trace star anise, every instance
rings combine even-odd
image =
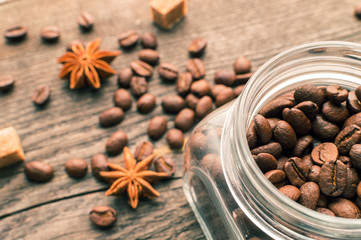
[[[97,39],[92,41],[87,44],[86,48],[80,43],[76,43],[72,45],[72,51],[67,52],[56,60],[60,63],[64,64],[59,74],[59,78],[70,79],[70,87],[71,89],[84,87],[85,82],[93,88],[100,88],[100,78],[104,79],[116,73],[115,71],[109,64],[115,57],[121,54],[121,51],[105,51],[99,50],[101,39]]]
[[[100,174],[104,178],[113,182],[110,188],[105,193],[107,196],[112,195],[121,195],[126,189],[128,194],[129,199],[129,203],[134,210],[138,204],[140,194],[149,198],[158,197],[160,194],[149,183],[154,182],[164,178],[169,178],[168,174],[160,172],[155,172],[148,169],[154,158],[154,154],[147,157],[141,161],[137,163],[135,159],[130,152],[129,148],[124,147],[123,153],[124,157],[124,162],[125,168],[115,164],[108,163],[109,168],[114,171],[101,171]]]

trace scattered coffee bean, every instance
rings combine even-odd
[[[176,168],[174,162],[172,158],[168,156],[159,156],[161,157],[157,157],[154,161],[154,165],[157,172],[160,172],[167,173],[168,177],[170,177],[174,175]]]
[[[321,166],[325,163],[327,162],[334,161],[338,158],[338,150],[335,144],[328,142],[324,143],[322,143],[320,144],[314,148],[313,149],[311,155],[313,161],[317,164]]]
[[[268,153],[260,153],[255,157],[255,161],[258,166],[263,173],[265,173],[269,171],[274,170],[277,168],[277,162],[276,158],[272,155]]]
[[[178,68],[174,65],[170,63],[161,63],[158,68],[159,75],[160,77],[168,82],[172,82],[176,80],[178,77],[178,72],[179,72]]]
[[[203,63],[200,59],[196,58],[192,59],[189,59],[186,64],[186,67],[187,71],[191,73],[193,79],[196,80],[203,78],[205,75],[205,71],[206,73],[205,67]]]
[[[200,98],[206,95],[210,95],[211,91],[211,89],[210,85],[207,80],[202,79],[197,81],[196,81],[192,83],[191,88],[191,93],[192,93],[196,96]]]
[[[137,108],[139,112],[145,114],[150,112],[154,109],[156,102],[156,98],[153,94],[147,93],[146,93],[139,98],[137,102]]]
[[[262,115],[258,114],[254,117],[254,119],[255,129],[257,133],[259,141],[260,141],[261,145],[265,145],[265,144],[269,143],[272,137],[272,130],[268,121]]]
[[[337,217],[352,218],[357,218],[355,219],[361,218],[361,214],[360,210],[354,203],[349,200],[342,198],[335,198],[328,206],[328,207]]]
[[[264,174],[267,179],[276,187],[278,188],[282,187],[285,183],[286,175],[284,171],[283,170],[275,169],[274,169],[269,171]]]
[[[138,43],[139,39],[139,34],[134,30],[128,30],[128,31],[121,33],[118,38],[118,43],[121,47],[125,48],[129,48],[134,46]]]
[[[137,145],[134,155],[134,157],[137,161],[141,161],[152,154],[153,154],[153,152],[154,148],[152,143],[148,141],[143,141],[143,142]]]
[[[312,125],[310,121],[302,111],[298,109],[292,108],[285,108],[282,113],[283,119],[290,124],[295,132],[298,136],[303,136],[309,133],[312,127]]]
[[[334,161],[331,161],[327,162],[322,165],[319,177],[319,186],[323,194],[327,196],[336,197],[341,195],[345,189],[347,181],[346,179],[347,177],[347,172],[346,168],[347,168],[345,164],[338,160]]]
[[[193,110],[186,108],[182,110],[181,110],[176,117],[174,123],[176,128],[177,128],[183,131],[184,132],[188,131],[193,125],[195,121],[195,113]]]
[[[107,141],[106,144],[106,152],[110,155],[116,155],[122,152],[123,148],[127,145],[128,142],[128,138],[127,134],[123,131],[121,130],[117,130],[119,131],[114,132]]]
[[[336,85],[330,85],[329,87],[328,85],[325,92],[328,99],[333,103],[338,104],[343,102],[347,100],[348,96],[348,92],[347,89],[340,87],[342,86]]]
[[[13,76],[9,75],[0,75],[0,92],[4,92],[8,91],[13,88],[13,87],[15,83],[15,78],[14,80]]]
[[[215,100],[215,104],[217,108],[233,100],[234,98],[234,93],[232,89],[232,88],[227,87],[218,94]]]
[[[233,89],[234,95],[236,97],[238,97],[242,92],[245,86],[246,85],[241,85],[237,86],[237,87]]]
[[[32,101],[35,105],[39,106],[43,106],[48,103],[48,102],[50,98],[51,92],[50,88],[46,85],[42,85],[38,87],[37,87],[32,96]]]
[[[149,123],[147,130],[148,134],[151,139],[156,140],[160,139],[165,132],[167,128],[167,121],[165,117],[163,116],[154,116]]]
[[[143,77],[134,76],[131,78],[130,85],[131,91],[134,97],[138,98],[144,94],[148,91],[148,83],[147,83],[145,78]]]
[[[139,58],[140,60],[145,62],[151,65],[156,65],[158,63],[159,59],[159,53],[157,51],[150,49],[144,49],[139,52]]]
[[[145,48],[156,49],[158,44],[157,43],[157,39],[155,34],[151,32],[145,32],[141,37],[141,43],[144,49]]]
[[[72,45],[79,44],[83,46],[85,45],[80,41],[82,40],[76,39],[73,40],[66,45],[66,51],[73,52],[72,47],[74,46]]]
[[[356,96],[355,91],[350,91],[348,95],[347,102],[347,108],[349,112],[349,113],[354,114],[361,112],[361,104],[359,100],[358,100]]]
[[[291,184],[297,187],[301,187],[307,180],[307,179],[309,172],[309,166],[301,159],[297,157],[290,157],[284,166],[284,170],[287,176],[287,178]]]
[[[235,74],[233,72],[225,70],[218,70],[215,74],[214,79],[216,84],[222,84],[228,86],[233,86],[235,81]]]
[[[271,143],[261,146],[258,147],[251,150],[251,152],[253,155],[257,155],[260,153],[269,153],[275,157],[276,159],[280,157],[282,152],[282,147],[280,143],[276,142],[271,142]]]
[[[197,118],[202,119],[209,114],[213,110],[213,106],[212,99],[208,96],[203,96],[197,103],[195,111],[196,115]]]
[[[31,181],[40,182],[46,182],[52,179],[53,175],[53,167],[49,164],[45,162],[37,161],[30,161],[25,164],[25,174],[27,178]]]
[[[294,105],[294,109],[298,109],[302,111],[307,117],[310,121],[311,120],[315,119],[316,116],[319,111],[318,105],[314,103],[311,101],[305,101],[300,103],[295,106]]]
[[[118,76],[117,80],[119,87],[125,88],[129,88],[131,79],[133,77],[133,73],[131,68],[130,67],[126,67],[120,71],[119,72],[117,76]]]
[[[132,105],[132,98],[130,94],[127,90],[121,88],[116,91],[113,96],[113,101],[115,105],[116,106],[122,109],[124,110],[122,111],[126,111],[130,109]]]
[[[349,151],[353,145],[361,141],[361,128],[356,125],[352,124],[344,128],[337,136],[334,142],[337,147],[340,154],[344,154],[344,155],[348,154]]]
[[[279,191],[289,198],[294,201],[298,201],[299,197],[300,199],[301,194],[300,190],[296,187],[292,185],[286,185],[280,188],[279,187]]]
[[[199,100],[200,99],[193,94],[191,93],[187,95],[185,100],[186,102],[187,107],[193,110],[194,112],[196,108],[196,104],[197,104]]]
[[[89,214],[89,218],[91,222],[97,226],[102,228],[106,228],[111,226],[115,223],[117,219],[117,215],[116,211],[112,208],[107,206],[96,206],[94,207],[93,207]]]
[[[301,194],[299,199],[299,203],[304,206],[310,209],[315,210],[316,208],[320,193],[320,189],[318,185],[316,183],[312,182],[307,182],[301,186],[299,190],[300,190]]]
[[[184,136],[182,131],[177,129],[170,129],[167,133],[167,139],[168,145],[169,145],[171,149],[178,149],[182,148],[184,141]]]
[[[274,139],[282,145],[282,148],[287,149],[291,149],[296,145],[297,141],[296,133],[295,132],[289,123],[285,122],[287,121],[279,120],[273,131]]]
[[[250,73],[238,74],[235,76],[234,86],[243,85],[247,83],[249,79],[253,76],[253,72],[248,72]]]
[[[361,3],[357,3],[359,4],[355,5],[354,10],[354,15],[359,19],[361,19]]]
[[[94,177],[98,179],[99,180],[104,180],[104,178],[99,174],[101,170],[102,171],[109,171],[109,168],[107,164],[108,161],[106,156],[103,154],[99,153],[94,155],[91,160],[91,169]]]
[[[7,41],[12,42],[16,42],[24,40],[27,34],[27,28],[23,26],[15,26],[10,28],[9,28],[5,30],[4,35]]]
[[[85,176],[87,172],[88,167],[87,163],[84,159],[76,158],[72,158],[74,159],[69,159],[65,164],[65,169],[67,173],[70,177],[77,178],[81,178]]]
[[[162,103],[161,103],[163,110],[167,113],[177,113],[181,111],[185,106],[185,102],[184,99],[178,96],[167,96],[162,99]]]
[[[180,73],[177,80],[176,86],[176,90],[179,95],[184,96],[188,93],[189,93],[191,85],[193,81],[192,76],[189,72],[184,72],[186,73]]]
[[[217,84],[215,85],[211,88],[211,94],[214,100],[215,98],[216,100],[217,95],[222,91],[228,87],[222,84]]]
[[[188,49],[189,54],[194,57],[198,57],[202,55],[203,54],[205,49],[207,45],[207,40],[204,38],[194,38],[189,46]]]
[[[47,26],[49,27],[44,27],[41,31],[40,35],[42,40],[46,42],[51,43],[55,42],[59,39],[60,35],[60,31],[58,27],[54,26]]]
[[[251,70],[251,62],[248,58],[244,56],[240,56],[235,60],[234,67],[234,72],[237,74],[249,73]]]
[[[112,107],[102,112],[99,116],[99,122],[102,127],[110,127],[119,124],[124,118],[124,113],[122,109],[118,107]]]
[[[92,15],[86,12],[82,12],[79,16],[77,20],[78,22],[78,24],[81,30],[85,32],[92,30],[92,29],[94,25],[94,20]]]
[[[148,64],[148,63],[139,60],[137,61],[132,61],[130,65],[134,73],[142,77],[146,77],[144,78],[150,77],[153,73],[153,67]]]

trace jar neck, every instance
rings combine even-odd
[[[222,162],[227,182],[236,201],[248,217],[258,226],[271,237],[277,239],[281,238],[288,239],[329,238],[336,239],[359,238],[361,234],[361,219],[348,219],[328,216],[309,209],[291,200],[278,191],[266,178],[256,164],[253,158],[247,143],[246,134],[247,128],[253,118],[262,108],[270,100],[303,84],[326,85],[337,84],[350,89],[356,88],[361,82],[361,45],[347,42],[320,42],[303,45],[289,50],[273,58],[260,68],[248,82],[241,95],[232,106],[224,126],[221,143],[221,150]]]

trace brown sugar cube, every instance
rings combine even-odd
[[[20,139],[16,131],[13,127],[9,127],[0,130],[0,168],[3,167],[13,164],[20,161],[24,161],[25,159],[24,153],[21,144]]]
[[[151,15],[152,19],[156,24],[165,29],[170,29],[179,21],[186,15],[186,0],[152,0],[150,4],[151,11]]]

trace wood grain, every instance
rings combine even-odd
[[[181,153],[174,153],[178,171],[174,179],[156,184],[155,188],[161,192],[161,198],[141,201],[138,210],[132,211],[124,198],[105,197],[104,192],[107,186],[94,180],[90,173],[83,179],[77,181],[69,178],[64,171],[64,164],[69,158],[80,157],[90,161],[92,155],[104,152],[104,144],[111,133],[118,129],[126,130],[130,139],[129,145],[133,152],[137,143],[148,138],[145,130],[149,121],[153,116],[163,114],[160,103],[163,96],[174,94],[175,85],[161,83],[156,70],[150,83],[149,91],[157,96],[157,106],[151,114],[139,115],[134,105],[126,114],[125,119],[120,125],[105,129],[98,126],[98,114],[112,105],[112,95],[117,88],[115,76],[108,79],[98,91],[87,89],[72,91],[68,89],[68,82],[56,78],[61,67],[55,60],[64,52],[66,44],[75,38],[87,42],[101,36],[103,49],[117,49],[117,34],[128,29],[136,29],[140,32],[151,31],[157,34],[161,61],[173,63],[184,71],[188,54],[186,50],[191,40],[196,37],[208,38],[207,52],[203,58],[207,71],[206,79],[213,84],[214,71],[225,68],[231,70],[234,59],[240,55],[247,55],[252,61],[254,70],[279,52],[302,43],[325,40],[339,40],[361,42],[361,23],[353,15],[354,1],[324,0],[320,1],[302,0],[244,0],[214,1],[188,0],[188,16],[171,31],[160,30],[151,23],[147,0],[110,0],[106,1],[86,0],[73,1],[69,0],[41,1],[12,0],[0,2],[0,32],[13,25],[23,24],[28,27],[29,33],[26,41],[16,44],[7,44],[3,38],[0,43],[0,73],[13,74],[17,80],[15,88],[7,94],[0,93],[0,128],[14,125],[21,137],[27,161],[40,160],[49,162],[55,168],[55,177],[51,182],[43,184],[29,183],[24,176],[22,163],[0,170],[0,239],[102,239],[106,237],[124,239],[200,239],[204,238],[200,228],[183,195],[181,175]],[[91,226],[86,216],[93,205],[111,205],[120,213],[116,226],[108,231],[102,231]],[[52,99],[45,109],[37,109],[30,100],[33,90],[43,82],[52,87]],[[39,34],[41,28],[48,25],[57,25],[63,34],[57,44],[42,44]],[[96,21],[94,31],[85,35],[80,32],[75,19],[83,10],[91,13]],[[139,46],[130,51],[126,51],[111,64],[117,71],[128,66],[130,61],[137,59]],[[166,142],[164,138],[154,143],[156,147],[165,149]],[[168,128],[174,127],[174,116],[167,114]],[[121,155],[110,159],[121,164]]]

